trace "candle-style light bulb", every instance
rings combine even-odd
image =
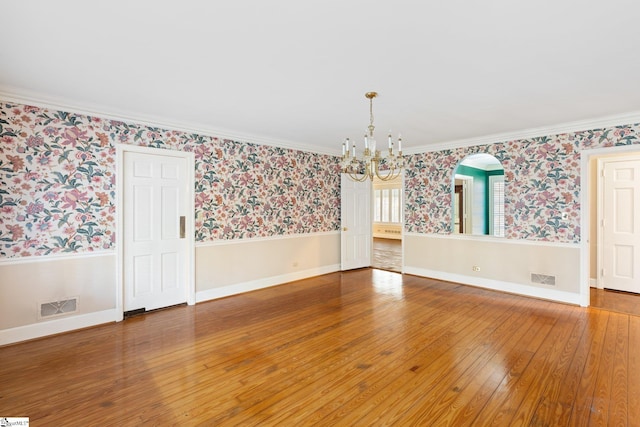
[[[402,139],[400,134],[399,133],[398,140],[398,151],[401,152],[402,152]]]

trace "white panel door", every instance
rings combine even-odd
[[[602,281],[605,288],[637,293],[640,293],[640,161],[612,161],[604,163],[603,225],[603,264]]]
[[[371,266],[372,236],[371,205],[372,184],[368,179],[363,182],[356,182],[350,179],[346,174],[341,174],[341,223],[342,227],[341,236],[341,270],[347,270]]]
[[[188,240],[181,231],[181,216],[184,230],[188,210],[187,185],[188,187],[187,162],[184,158],[135,152],[124,152],[124,271],[124,311],[143,309],[150,310],[182,303],[187,301],[187,260]]]

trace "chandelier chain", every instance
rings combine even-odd
[[[369,98],[370,104],[370,124],[368,128],[369,130],[369,136],[373,137],[373,132],[375,128],[373,122],[374,124],[373,105],[373,97],[371,97]]]

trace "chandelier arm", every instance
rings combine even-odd
[[[370,179],[370,177],[366,174],[357,174],[353,172],[346,171],[343,173],[346,173],[348,177],[354,181],[359,182],[363,182],[368,179]]]
[[[354,163],[353,158],[352,162],[342,167],[342,172],[348,175],[351,180],[358,182],[362,182],[369,178],[368,170],[369,171],[368,167],[362,165],[360,161]],[[364,168],[366,172],[362,174],[358,172]]]
[[[376,175],[380,180],[385,181],[390,181],[400,176],[400,175],[402,171],[399,168],[398,170],[394,169],[390,169],[388,174],[384,175],[383,173],[382,175],[376,174]]]
[[[391,166],[385,170],[389,173],[382,173],[379,168],[380,158],[375,158],[372,162],[374,165],[374,172],[376,177],[382,181],[390,181],[401,175],[402,167]]]
[[[364,95],[370,102],[370,123],[368,127],[369,135],[372,141],[369,148],[367,145],[367,135],[365,135],[365,147],[362,159],[357,159],[355,149],[355,143],[352,147],[353,152],[351,161],[349,150],[349,138],[343,143],[342,172],[347,174],[353,181],[362,182],[368,179],[372,180],[376,177],[383,181],[389,181],[401,175],[404,165],[402,156],[401,138],[398,139],[398,153],[394,155],[391,134],[389,138],[388,156],[385,165],[388,169],[385,170],[386,174],[381,173],[379,166],[383,159],[376,147],[375,140],[373,137],[374,129],[373,98],[377,97],[377,92],[368,92]],[[365,172],[360,175],[359,171]]]

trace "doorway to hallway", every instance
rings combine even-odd
[[[401,175],[393,179],[385,180],[376,177],[373,181],[372,214],[372,232],[373,238],[371,263],[372,267],[390,271],[402,273],[403,261],[402,257],[403,221],[404,200],[403,193],[403,176]]]
[[[623,163],[632,160],[640,161],[638,148],[633,146],[619,146],[590,150],[586,150],[582,166],[582,171],[588,171],[588,185],[583,198],[583,206],[589,206],[589,210],[582,214],[587,220],[588,226],[584,228],[581,240],[584,242],[581,249],[585,262],[586,269],[585,274],[588,282],[586,291],[589,296],[588,302],[591,307],[635,315],[640,315],[640,293],[625,292],[621,289],[616,290],[616,285],[605,277],[605,272],[607,268],[611,271],[611,261],[612,249],[606,238],[611,233],[606,231],[604,225],[618,223],[624,225],[624,221],[635,210],[632,204],[623,205],[621,211],[625,215],[615,215],[607,221],[605,213],[607,207],[611,209],[614,205],[609,197],[605,197],[605,191],[613,194],[616,190],[612,188],[605,189],[606,163]],[[616,172],[619,178],[624,177],[623,173]],[[618,262],[616,268],[626,264]],[[608,182],[613,182],[610,175]],[[625,254],[623,250],[618,252]]]

